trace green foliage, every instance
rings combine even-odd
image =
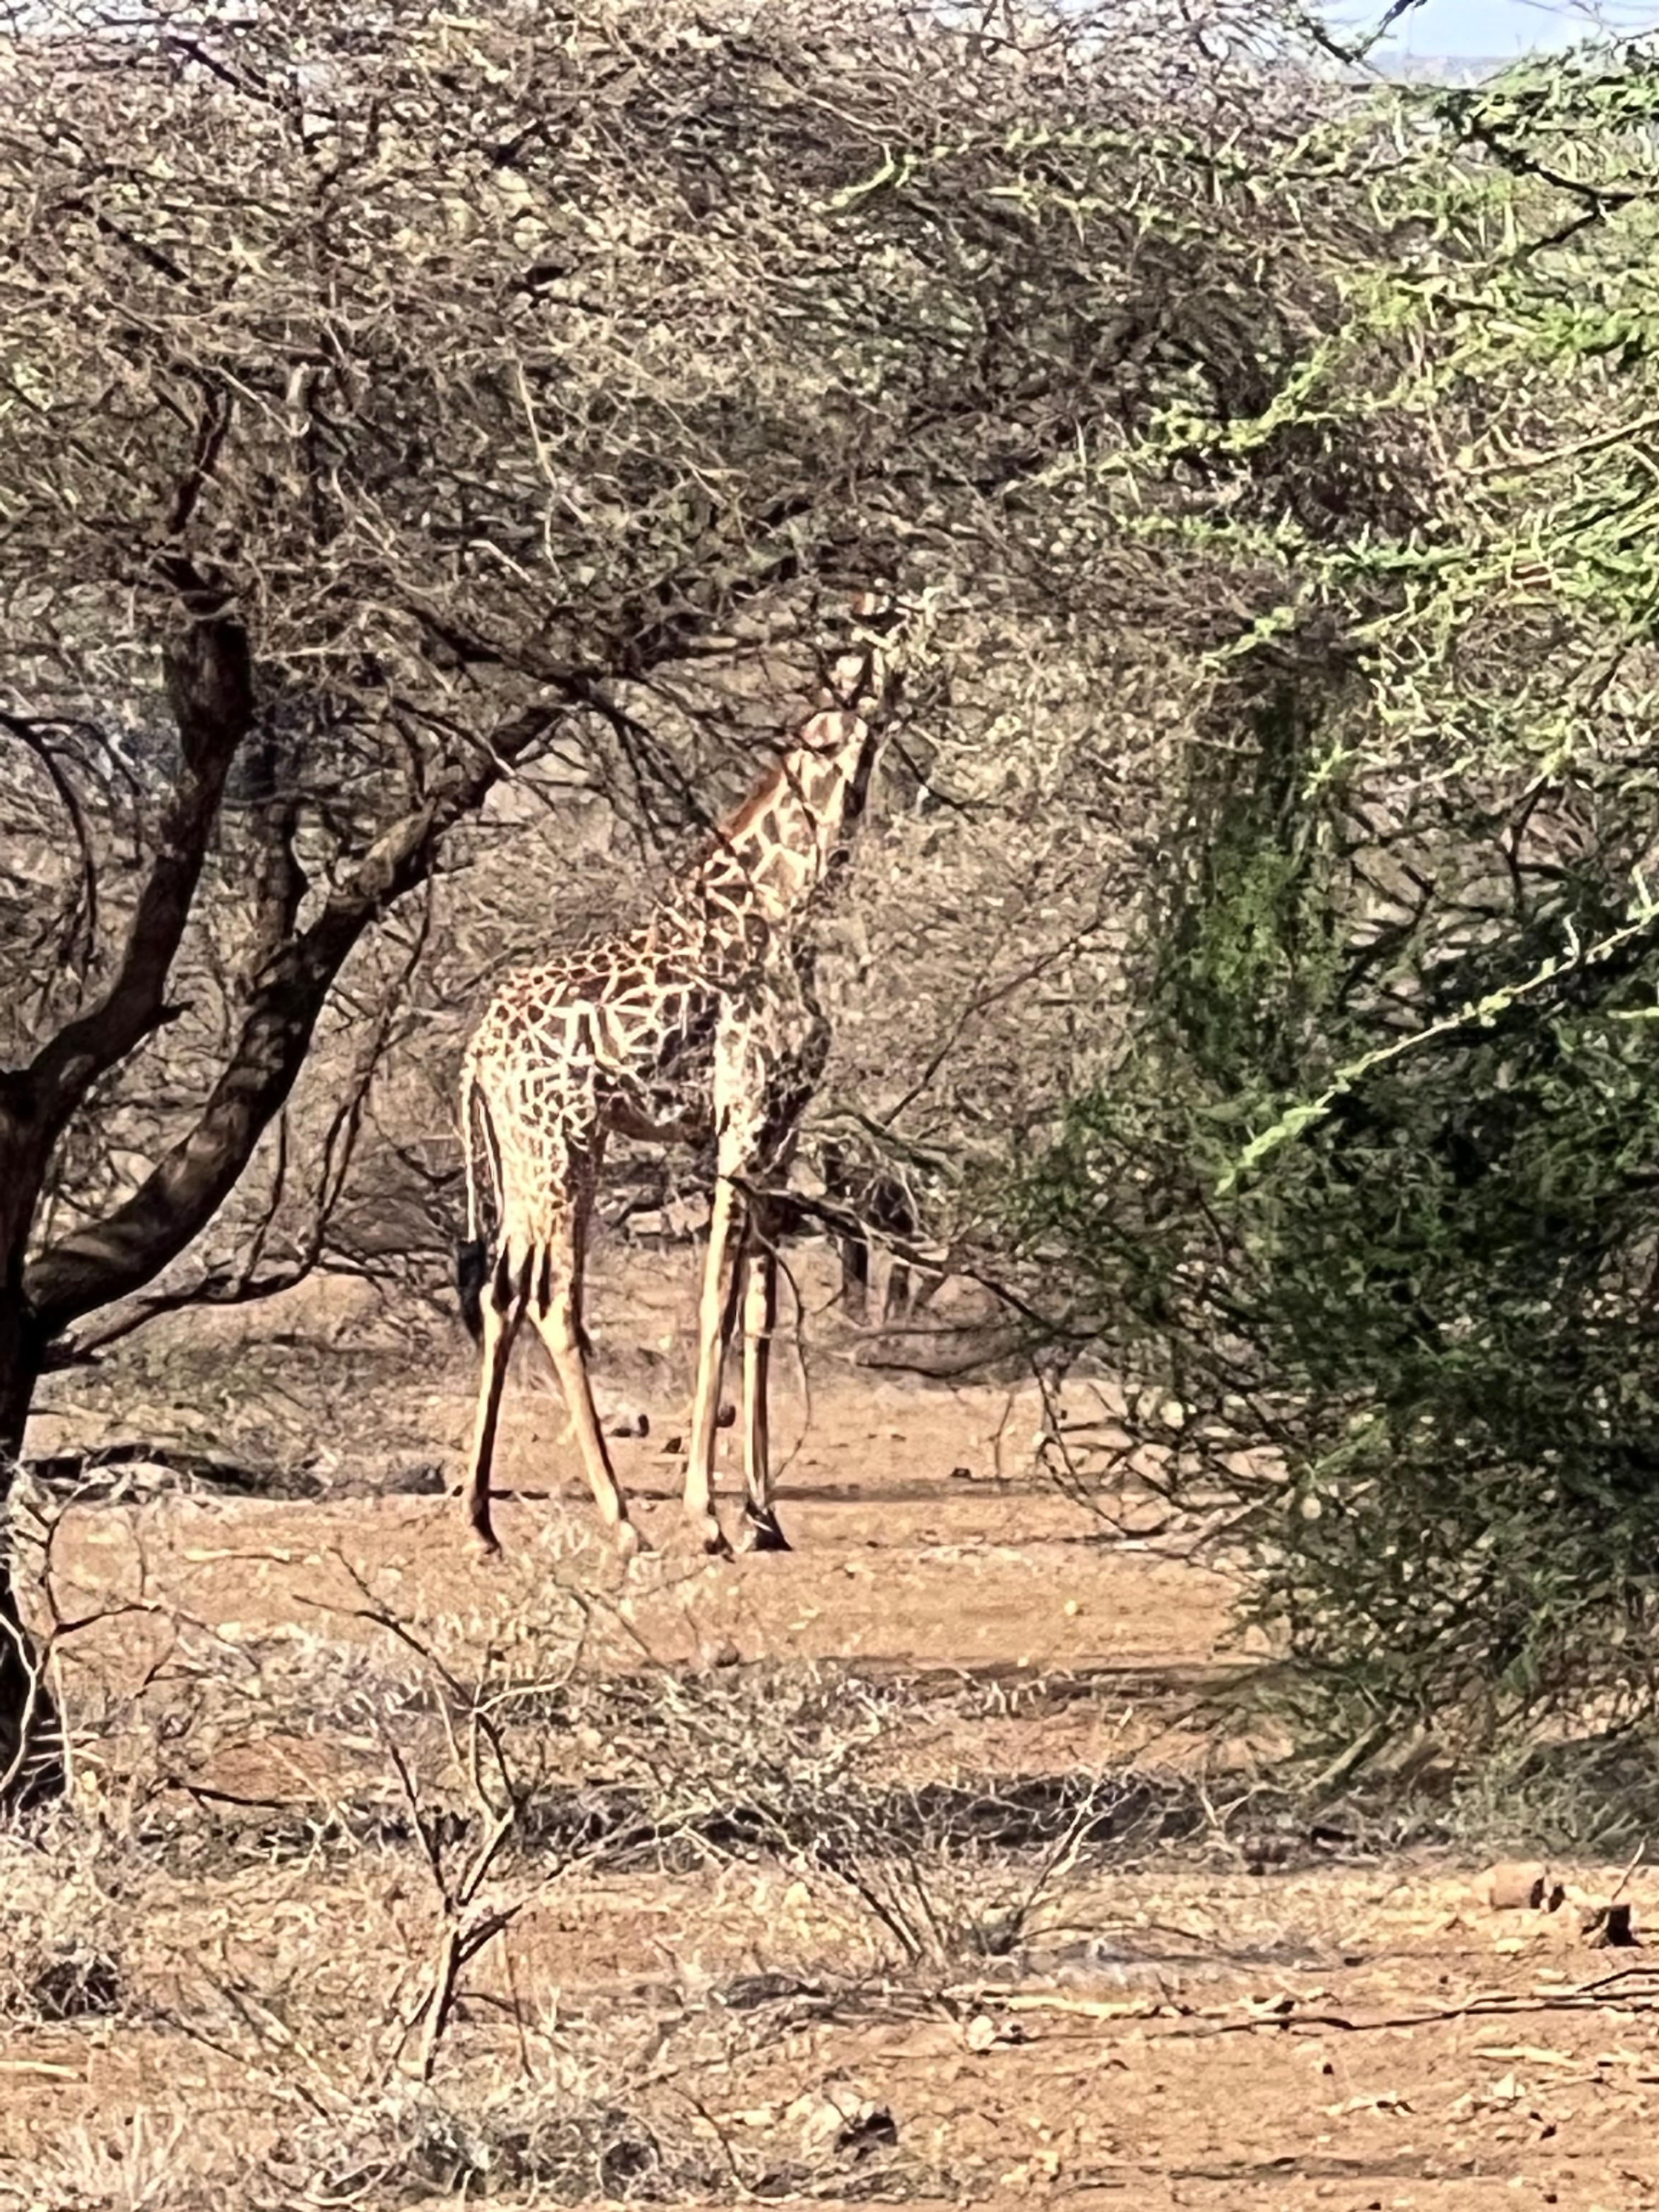
[[[1175,884],[1159,977],[1175,1021],[1198,1070],[1212,1082],[1229,1085],[1247,1066],[1276,1087],[1297,1079],[1310,1028],[1330,994],[1335,949],[1330,917],[1321,894],[1318,823],[1299,805],[1307,767],[1307,730],[1292,680],[1283,678],[1240,719],[1251,743],[1245,776],[1213,786],[1206,821],[1204,792],[1194,793],[1191,880]]]
[[[1021,1190],[1024,1236],[1073,1286],[1073,1322],[1154,1407],[1142,1432],[1165,1452],[1168,1486],[1188,1503],[1231,1504],[1252,1567],[1245,1613],[1296,1661],[1303,1723],[1325,1747],[1415,1722],[1480,1737],[1594,1698],[1643,1710],[1659,1686],[1648,1633],[1659,1584],[1659,1342],[1651,1294],[1659,1259],[1659,1067],[1654,1053],[1659,951],[1650,932],[1595,971],[1565,967],[1533,999],[1513,999],[1486,1024],[1462,1024],[1338,1093],[1323,1118],[1217,1198],[1243,1132],[1295,1070],[1306,1084],[1380,1032],[1388,998],[1370,963],[1376,939],[1357,890],[1380,857],[1357,809],[1329,803],[1299,858],[1284,836],[1240,855],[1235,814],[1213,832],[1231,872],[1193,869],[1192,910],[1164,939],[1138,1036],[1105,1086],[1075,1105],[1060,1143]],[[1540,884],[1531,915],[1472,954],[1456,948],[1460,899],[1425,915],[1388,972],[1449,1003],[1531,973],[1539,947],[1569,922],[1583,935],[1604,927],[1620,877],[1590,862]]]
[[[1306,1742],[1348,1767],[1406,1729],[1483,1744],[1568,1721],[1624,1725],[1651,1713],[1659,1682],[1659,911],[1650,891],[1656,838],[1659,480],[1659,58],[1639,46],[1528,66],[1493,88],[1395,100],[1312,135],[1266,189],[1323,290],[1315,330],[1251,416],[1170,406],[1120,466],[1146,486],[1139,527],[1194,576],[1226,579],[1239,618],[1210,659],[1214,683],[1143,908],[1135,1012],[1107,1080],[1073,1106],[1057,1146],[1018,1188],[1024,1245],[1066,1295],[1065,1331],[1130,1384],[1130,1428],[1182,1500],[1222,1509],[1249,1565],[1244,1617],[1291,1658],[1289,1698]],[[1361,179],[1376,228],[1358,222],[1352,195]],[[1202,495],[1158,497],[1182,473]]]

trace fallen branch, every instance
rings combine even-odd
[[[1523,1993],[1486,1992],[1452,2005],[1366,2018],[1331,2012],[1298,2012],[1293,1999],[1280,2000],[1278,2007],[1234,2018],[1235,2007],[1190,2008],[1174,1999],[1092,2000],[1066,1997],[1055,1993],[963,1987],[945,1992],[947,2002],[971,2003],[984,2010],[1045,2012],[1101,2020],[1179,2015],[1179,2024],[1166,2028],[1158,2039],[1199,2039],[1229,2034],[1322,2027],[1354,2033],[1441,2024],[1468,2018],[1515,2016],[1555,2011],[1595,2011],[1616,2001],[1618,1985],[1645,1975],[1655,1978],[1651,1990],[1622,1993],[1631,2011],[1659,2011],[1659,1962],[1640,1962],[1568,1990]]]

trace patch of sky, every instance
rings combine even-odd
[[[1659,0],[1421,0],[1403,8],[1372,53],[1371,61],[1389,73],[1425,74],[1440,61],[1456,64],[1456,75],[1475,73],[1471,65],[1504,66],[1528,53],[1556,52],[1595,37],[1628,38],[1659,30]],[[1364,37],[1379,21],[1379,11],[1346,0],[1330,0],[1323,13],[1333,31],[1344,39]]]

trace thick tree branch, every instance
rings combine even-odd
[[[105,1219],[78,1231],[42,1253],[26,1273],[26,1290],[41,1337],[49,1340],[85,1314],[139,1290],[198,1235],[234,1188],[258,1137],[287,1098],[303,1064],[316,1022],[341,968],[368,928],[399,897],[428,876],[446,834],[476,809],[512,763],[557,721],[557,710],[538,707],[496,734],[489,753],[453,772],[424,803],[389,826],[334,891],[313,924],[278,948],[253,982],[235,1048],[193,1127],[170,1150],[131,1196]]]
[[[167,1017],[166,983],[186,925],[231,764],[253,720],[254,707],[251,653],[240,622],[220,611],[198,620],[167,656],[167,686],[180,740],[180,766],[158,828],[155,852],[114,974],[100,997],[43,1046],[26,1073],[45,1142],[61,1130],[94,1081],[125,1058]]]

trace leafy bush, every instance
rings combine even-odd
[[[1220,1506],[1249,1564],[1245,1617],[1284,1650],[1304,1737],[1350,1770],[1407,1729],[1472,1744],[1570,1717],[1621,1726],[1652,1712],[1659,1688],[1659,1364],[1653,1293],[1659,1260],[1659,910],[1647,888],[1655,840],[1652,334],[1659,326],[1652,248],[1659,74],[1634,48],[1525,70],[1491,89],[1401,100],[1388,131],[1362,119],[1327,147],[1332,176],[1373,164],[1378,205],[1399,217],[1369,263],[1346,262],[1340,313],[1254,423],[1183,421],[1181,438],[1233,472],[1228,497],[1164,528],[1170,545],[1279,578],[1279,599],[1217,657],[1212,726],[1194,745],[1140,919],[1139,1024],[1018,1195],[1021,1236],[1069,1299],[1062,1326],[1133,1384],[1128,1431],[1176,1496]],[[1330,481],[1358,486],[1320,526],[1241,520],[1243,488],[1294,432]],[[1390,514],[1375,430],[1387,420],[1412,485]],[[1284,202],[1317,248],[1317,198]]]
[[[1659,1567],[1659,1370],[1651,1285],[1659,1256],[1659,1082],[1650,1023],[1659,957],[1647,938],[1625,958],[1581,969],[1353,1083],[1318,1123],[1218,1195],[1246,1136],[1295,1081],[1316,1091],[1337,1063],[1387,1042],[1387,996],[1374,985],[1375,919],[1351,895],[1385,854],[1352,813],[1330,811],[1301,859],[1278,841],[1244,842],[1245,806],[1217,827],[1186,904],[1164,938],[1145,1027],[1108,1084],[1075,1106],[1061,1140],[1024,1188],[1025,1226],[1080,1285],[1095,1342],[1159,1405],[1145,1431],[1170,1449],[1170,1481],[1182,1494],[1237,1498],[1254,1566],[1249,1614],[1284,1642],[1317,1692],[1320,1727],[1347,1736],[1456,1711],[1481,1733],[1595,1690],[1645,1708],[1656,1686],[1644,1625]],[[1571,921],[1585,939],[1606,922],[1619,878],[1587,860],[1541,884],[1530,926],[1471,954],[1454,948],[1468,906],[1441,882],[1414,963],[1426,1007],[1498,994],[1531,973],[1530,951]]]

